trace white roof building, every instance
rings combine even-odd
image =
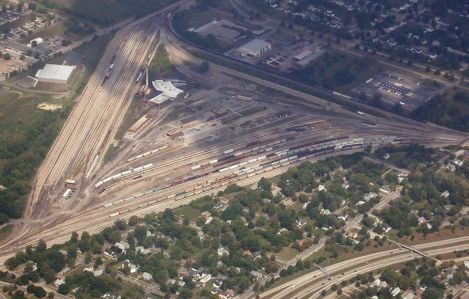
[[[263,275],[262,274],[258,272],[253,270],[254,271],[250,271],[250,273],[256,280],[257,281],[261,279],[262,279]]]
[[[66,84],[74,70],[75,70],[76,66],[61,65],[51,64],[46,64],[43,69],[38,70],[36,74],[36,78],[37,78],[39,82],[51,83]]]
[[[324,185],[320,184],[317,189],[319,191],[327,191],[327,189]]]
[[[387,194],[391,192],[390,187],[388,185],[384,185],[380,187],[379,190],[380,191],[383,193]]]
[[[305,50],[299,53],[298,55],[294,56],[294,59],[298,61],[302,60],[307,57],[314,53],[312,50],[308,49],[306,50]]]
[[[101,275],[105,272],[104,271],[103,269],[99,269],[95,270],[93,268],[89,267],[83,269],[83,272],[87,272],[91,273],[96,277]]]
[[[205,275],[201,277],[200,281],[204,286],[209,280],[213,279],[212,278],[211,274],[205,274]]]
[[[223,247],[219,247],[217,251],[218,256],[220,257],[225,255],[229,255],[229,251],[227,249]]]
[[[171,81],[160,80],[156,80],[152,82],[153,87],[158,91],[162,92],[165,96],[172,98],[177,98],[182,92],[183,94],[183,90],[179,89],[180,88],[175,87]]]
[[[378,278],[377,278],[373,281],[372,285],[373,287],[377,287],[381,284],[381,280]]]
[[[148,281],[153,279],[152,275],[150,273],[144,272],[142,276],[144,280]]]
[[[43,38],[37,37],[39,38],[36,38],[30,41],[30,43],[26,46],[31,47],[32,47],[34,42],[37,45],[42,44],[44,42]]]
[[[378,195],[378,194],[374,192],[371,192],[364,195],[364,200],[367,201],[368,201],[377,197]]]
[[[391,295],[394,297],[398,295],[400,292],[401,291],[399,287],[394,288],[391,292]]]
[[[225,19],[215,20],[201,26],[193,31],[203,36],[207,36],[207,35],[211,34],[217,38],[225,42],[230,43],[234,42],[243,36],[247,29],[243,27],[237,25]]]
[[[241,56],[247,56],[258,57],[262,54],[270,50],[272,47],[270,43],[260,39],[254,39],[238,48],[237,51]]]
[[[146,255],[150,253],[151,251],[149,249],[145,249],[143,246],[139,246],[135,248],[135,249],[137,253],[141,253],[142,255]],[[147,236],[148,234],[149,230],[148,232],[147,230]]]
[[[65,283],[64,279],[59,279],[61,278],[57,279],[54,281],[55,286],[59,287],[61,285]]]

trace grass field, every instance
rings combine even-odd
[[[291,247],[283,247],[281,251],[277,253],[278,257],[281,259],[286,261],[291,259],[296,256],[299,252],[295,249]]]
[[[174,211],[176,215],[180,215],[188,218],[192,221],[195,222],[200,216],[200,211],[191,207],[192,206],[185,206],[178,208]]]
[[[157,49],[153,58],[149,66],[149,74],[151,78],[158,78],[163,75],[167,74],[173,70],[173,65],[170,60],[166,49],[163,45],[159,45]]]

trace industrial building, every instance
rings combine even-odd
[[[176,99],[181,93],[185,92],[174,85],[185,85],[185,82],[174,81],[164,80],[156,80],[151,82],[155,90],[160,93],[148,101],[158,106],[161,106],[168,103],[172,100]]]
[[[243,27],[237,25],[225,19],[219,20],[214,20],[192,31],[198,34],[205,37],[210,34],[214,36],[219,40],[228,44],[231,44],[236,41],[243,37],[247,31],[247,29]]]
[[[160,94],[150,99],[149,102],[156,105],[157,106],[161,106],[166,103],[169,103],[170,99],[171,100],[173,99],[162,93],[160,93]]]
[[[173,98],[177,98],[180,94],[184,92],[184,91],[178,88],[174,85],[172,81],[158,80],[156,80],[151,83],[156,90],[161,92],[167,96]]]
[[[270,43],[265,41],[261,39],[254,39],[249,42],[238,48],[237,51],[240,55],[244,57],[245,56],[258,57],[262,55],[264,53],[270,50],[271,50],[272,47]]]
[[[71,75],[77,66],[60,65],[50,64],[46,64],[44,68],[37,71],[36,76],[39,82],[50,83],[62,84],[66,84],[71,76]]]
[[[325,53],[325,50],[321,48],[316,48],[314,49],[308,49],[304,50],[295,56],[294,57],[293,59],[295,63],[298,67],[304,67],[311,63],[314,60],[320,56]]]

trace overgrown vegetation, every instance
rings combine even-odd
[[[374,61],[368,57],[358,58],[350,56],[346,54],[335,51],[328,51],[322,56],[304,69],[296,70],[292,73],[292,76],[306,83],[314,85],[319,85],[325,88],[332,89],[349,85],[359,80],[370,77],[378,68]]]
[[[408,145],[396,146],[388,146],[377,149],[374,156],[378,158],[382,158],[387,152],[389,155],[388,161],[401,168],[409,168],[413,169],[419,166],[419,164],[426,164],[430,165],[438,160],[437,151],[431,148],[427,148],[421,145],[413,144]]]
[[[0,183],[8,189],[0,193],[0,224],[8,221],[8,218],[17,218],[21,216],[25,199],[30,190],[30,182],[34,174],[36,169],[47,153],[49,148],[60,129],[68,114],[68,109],[53,112],[40,110],[35,108],[41,101],[34,97],[20,98],[18,94],[9,94],[1,97],[0,106]]]
[[[463,131],[469,132],[469,93],[458,90],[454,92],[448,92],[442,96],[438,95],[433,98],[417,109],[413,112],[412,116],[418,119],[428,121],[455,129]]]

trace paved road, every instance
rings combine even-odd
[[[299,260],[304,260],[316,252],[320,250],[325,246],[327,239],[325,236],[324,238],[320,239],[318,243],[306,249],[305,251],[301,252],[291,259],[286,262],[277,273],[272,276],[276,279],[280,277],[279,273],[281,269],[287,268],[287,267],[295,265]],[[381,210],[385,206],[387,205],[393,200],[400,196],[401,188],[382,197],[379,203],[378,203],[370,210],[368,214],[372,214],[372,212]],[[353,228],[360,224],[363,219],[363,215],[360,214],[354,218],[346,222],[345,226],[339,230],[347,232]],[[250,291],[245,292],[240,298],[249,298],[253,296],[254,292],[251,287]],[[262,283],[273,277],[269,275],[259,282]]]
[[[103,192],[108,199],[120,203],[107,207],[95,200],[92,205],[82,206],[82,201],[101,196],[93,187],[97,180],[87,180],[84,173],[95,173],[102,159],[102,154],[112,138],[113,131],[121,121],[120,117],[124,109],[121,102],[123,90],[131,91],[136,73],[145,57],[145,44],[152,44],[148,39],[151,31],[149,26],[140,27],[134,24],[118,33],[99,66],[91,84],[91,98],[82,97],[77,107],[78,116],[68,119],[75,124],[64,126],[69,133],[56,141],[57,145],[53,147],[37,178],[34,195],[39,200],[43,187],[50,195],[61,188],[61,182],[71,174],[77,173],[87,184],[84,189],[91,192],[71,203],[78,206],[70,210],[60,211],[60,216],[49,214],[48,206],[56,197],[51,196],[44,200],[31,201],[25,228],[16,230],[7,244],[0,247],[3,258],[28,244],[33,244],[40,239],[46,240],[49,245],[66,241],[73,231],[83,231],[96,232],[113,223],[117,218],[126,219],[133,215],[141,215],[183,205],[198,197],[216,192],[230,183],[251,184],[263,176],[275,176],[290,166],[282,166],[266,173],[262,172],[253,177],[233,177],[220,183],[207,186],[208,179],[215,181],[224,177],[218,173],[179,185],[172,186],[158,193],[153,194],[151,180],[164,181],[169,177],[173,182],[191,173],[191,164],[216,157],[235,144],[244,150],[247,144],[266,136],[272,137],[281,126],[269,127],[260,135],[260,130],[241,136],[237,140],[231,139],[222,144],[208,148],[195,147],[182,149],[152,161],[159,166],[146,172],[146,176],[141,179],[124,178]],[[328,117],[341,124],[351,136],[383,136],[396,135],[408,137],[412,140],[433,144],[453,144],[468,136],[457,132],[428,126],[410,121],[396,123],[395,119],[380,118],[360,115],[343,109],[339,106],[309,95],[251,76],[219,66],[212,66],[211,71],[218,71],[274,89],[305,100],[317,109],[318,105],[333,106],[336,112]],[[103,90],[99,91],[100,84],[114,54],[116,52],[114,75],[103,86]],[[364,130],[360,123],[362,118],[372,117],[380,125],[377,129]],[[342,129],[315,133],[316,137],[339,134],[344,134]],[[298,100],[289,103],[287,95],[284,102],[289,105],[298,105]],[[175,199],[174,194],[181,192],[188,193]],[[173,44],[179,54],[184,51]],[[168,43],[174,43],[173,39],[169,36]],[[93,97],[98,92],[106,95]],[[289,144],[283,144],[282,148],[288,148]],[[50,157],[60,157],[56,161]],[[309,138],[306,134],[301,134],[305,138]],[[50,182],[44,188],[44,182]],[[136,63],[124,65],[132,61]],[[333,153],[342,154],[346,152]]]
[[[414,62],[412,67],[407,67],[399,65],[397,62],[390,62],[388,58],[389,54],[377,51],[376,55],[372,57],[380,63],[394,69],[398,69],[405,72],[414,74],[419,77],[425,78],[436,81],[446,86],[452,87],[457,86],[465,90],[469,90],[467,86],[460,84],[461,76],[457,70],[453,71],[455,78],[453,82],[448,81],[441,77],[434,75],[430,72],[425,72],[426,65],[416,62]],[[354,40],[350,41],[342,39],[340,44],[334,44],[332,41],[336,40],[337,36],[325,33],[324,38],[331,41],[331,46],[339,50],[344,51],[352,55],[362,57],[371,55],[368,53],[364,53],[361,51],[354,50],[355,44],[360,44],[361,40]],[[282,21],[279,19],[266,14],[250,4],[249,9],[259,13],[274,26],[281,27]],[[241,4],[239,0],[230,0],[231,4],[240,11],[239,7],[245,5],[244,0]],[[302,25],[294,25],[298,27]],[[309,31],[305,27],[304,30]],[[431,66],[433,70],[435,68]]]
[[[377,269],[415,258],[419,256],[404,249],[394,249],[362,256],[325,267],[330,276],[331,280],[324,276],[321,271],[314,271],[292,280],[266,291],[261,294],[261,298],[300,298],[307,295],[314,295],[333,284],[349,278],[361,273],[367,273],[374,269]],[[464,250],[469,248],[469,237],[462,237],[457,238],[416,245],[414,247],[420,250],[425,250],[431,255],[436,255],[449,252],[456,250]]]
[[[281,85],[243,72],[237,71],[213,62],[212,65],[216,65],[218,71],[228,74],[237,78],[258,84],[289,95],[297,99],[296,104],[304,105],[310,103],[318,105],[328,111],[340,111],[344,114],[348,114],[352,117],[357,117],[357,114],[350,111],[341,106],[320,98],[286,86],[287,82],[292,82],[308,88],[312,87],[297,82],[275,73],[269,72],[256,66],[240,62],[232,58],[219,54],[214,53],[188,43],[179,36],[172,27],[172,18],[166,19],[165,33],[172,47],[177,48],[181,59],[187,59],[192,60],[192,55],[187,52],[196,48],[196,52],[201,52],[210,57],[215,57],[226,62],[231,64],[236,62],[246,68],[252,69],[257,72],[262,72],[269,76],[283,80],[285,84]],[[433,138],[435,145],[439,143],[438,138],[447,139],[451,139],[453,134],[464,136],[462,139],[466,139],[468,135],[451,129],[431,124],[426,124],[376,108],[351,100],[342,99],[342,101],[367,109],[374,112],[382,117],[367,114],[359,116],[365,121],[378,122],[383,121],[383,118],[387,118],[391,123],[403,125],[398,129],[396,126],[396,133],[399,129],[403,132],[414,133],[422,137],[428,134],[430,142]],[[438,137],[438,130],[442,133]],[[427,133],[422,132],[427,130]],[[290,100],[286,98],[285,101]]]

